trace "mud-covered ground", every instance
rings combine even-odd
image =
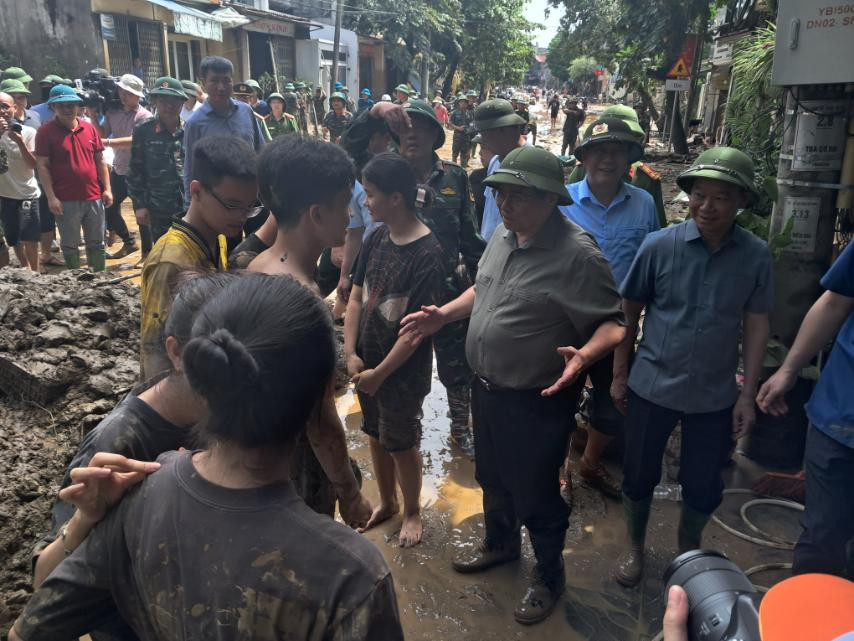
[[[52,275],[35,275],[23,269],[0,269],[0,470],[0,612],[0,633],[4,632],[26,600],[31,579],[31,549],[47,528],[49,507],[58,490],[63,471],[72,456],[82,435],[101,420],[138,378],[138,291],[123,284],[110,284],[114,274],[93,275],[83,270]]]

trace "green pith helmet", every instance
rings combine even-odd
[[[432,99],[432,103],[435,104],[444,104],[444,101],[442,97],[441,96],[437,96]]]
[[[195,98],[198,98],[200,87],[195,83],[191,81],[187,80],[182,80],[181,83],[183,89],[186,94]]]
[[[509,101],[502,99],[490,99],[479,104],[474,112],[474,124],[478,131],[484,131],[501,127],[526,124],[524,119],[516,113],[512,105]]]
[[[509,185],[521,187],[529,187],[555,194],[559,197],[557,205],[571,205],[572,201],[564,184],[564,172],[559,158],[546,150],[538,147],[525,146],[515,149],[507,154],[501,163],[500,167],[484,180],[483,185],[491,187],[498,187],[502,185]]]
[[[748,192],[750,204],[759,199],[759,193],[754,183],[754,165],[752,159],[742,151],[731,147],[715,147],[705,151],[697,157],[691,167],[677,177],[677,185],[686,193],[690,193],[694,179],[699,178],[705,178],[724,181],[737,185]]]
[[[150,96],[162,96],[178,98],[185,101],[189,98],[184,90],[181,82],[175,78],[169,77],[159,77],[154,83],[154,87],[149,93]]]
[[[574,154],[578,159],[582,161],[587,150],[596,145],[612,142],[624,143],[629,149],[629,163],[633,163],[639,160],[643,155],[643,148],[638,137],[625,121],[614,117],[604,117],[595,121],[586,129],[584,141],[575,149]]]
[[[455,97],[454,102],[455,104],[460,102],[461,101],[465,101],[467,104],[469,101],[467,96],[461,93]]]
[[[465,95],[470,98],[475,98],[479,95],[478,94],[477,92],[473,90],[469,90]]]
[[[61,84],[72,87],[74,86],[74,84],[72,80],[68,78],[63,78]]]
[[[286,83],[284,87],[284,91],[288,91],[291,92],[295,91],[295,87],[293,83],[289,82],[287,83]]]
[[[53,74],[49,74],[43,78],[40,82],[40,84],[45,85],[51,85],[62,84],[63,80],[60,76]]]
[[[411,92],[408,86],[403,84],[399,84],[394,90],[394,92],[398,92],[405,93],[408,97],[411,93]]]
[[[622,120],[628,124],[630,128],[641,140],[645,140],[646,136],[645,132],[641,127],[635,110],[625,105],[614,105],[605,109],[600,116],[600,118],[610,117]]]
[[[422,117],[429,120],[435,127],[439,135],[434,142],[433,148],[437,149],[443,146],[445,142],[445,135],[443,126],[438,120],[432,107],[425,101],[412,99],[405,102],[399,106],[411,117]],[[392,132],[392,137],[396,143],[399,143],[399,138],[396,134]]]
[[[247,85],[253,89],[256,93],[260,95],[262,91],[260,84],[255,80],[250,78],[243,83]]]
[[[32,77],[27,74],[21,67],[9,67],[0,74],[0,80],[14,79],[19,81],[22,83],[27,83],[32,81]]]
[[[346,95],[342,92],[338,91],[333,93],[332,94],[329,99],[330,106],[333,100],[337,99],[342,101],[343,104],[346,108],[347,103],[347,99]]]
[[[242,83],[237,83],[233,85],[233,93],[236,95],[250,95],[254,93],[254,91],[251,86],[244,82]]]
[[[270,94],[267,98],[268,103],[272,101],[273,100],[279,100],[285,103],[286,101],[285,97],[280,93],[276,92]]]
[[[31,93],[23,83],[19,80],[9,78],[11,79],[6,79],[0,82],[0,92],[11,94],[19,93],[29,95]]]
[[[295,89],[297,90],[304,89],[306,88],[306,84],[303,82],[296,82],[294,85]]]

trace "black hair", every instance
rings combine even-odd
[[[257,156],[254,150],[243,138],[229,135],[215,135],[202,138],[193,146],[193,166],[191,179],[199,181],[208,188],[215,187],[225,177],[230,177],[246,181],[255,181],[257,177]]]
[[[406,206],[410,210],[429,207],[434,199],[432,190],[427,186],[419,185],[413,170],[408,161],[398,154],[388,152],[374,156],[365,167],[362,173],[362,182],[369,182],[385,194],[400,193]]]
[[[237,272],[221,272],[207,273],[192,271],[187,271],[180,274],[177,282],[178,286],[176,294],[170,306],[167,317],[162,329],[162,336],[164,340],[170,336],[174,337],[182,349],[190,340],[194,320],[199,310],[215,295],[241,275]]]
[[[336,353],[331,314],[322,300],[290,277],[247,272],[212,298],[197,314],[192,331],[192,338],[184,348],[182,358],[191,388],[208,402],[209,417],[199,425],[200,436],[207,441],[225,441],[249,448],[289,444],[304,430],[309,419],[318,409],[334,370]]]
[[[301,211],[314,204],[330,204],[343,189],[352,189],[355,179],[354,165],[341,146],[309,137],[293,136],[281,136],[265,146],[259,158],[259,189],[262,201],[272,212],[280,227],[291,228],[298,224]]]
[[[199,78],[203,81],[205,80],[210,72],[219,73],[226,73],[233,77],[234,69],[232,62],[226,58],[219,56],[208,56],[201,60],[199,71]]]

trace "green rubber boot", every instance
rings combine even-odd
[[[68,269],[80,269],[80,257],[79,252],[75,251],[67,253],[63,251],[63,256],[65,264]]]
[[[91,251],[87,250],[86,254],[89,267],[92,272],[99,272],[105,270],[105,261],[106,259],[105,250],[95,250]]]
[[[703,529],[710,519],[712,514],[707,514],[694,509],[683,502],[677,536],[678,540],[678,549],[680,554],[691,550],[700,549]]]
[[[630,548],[619,558],[615,574],[616,581],[626,587],[633,587],[639,582],[643,574],[644,558],[644,541],[653,497],[636,501],[632,500],[623,494],[622,500],[630,543]]]

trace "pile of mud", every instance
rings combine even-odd
[[[83,435],[106,415],[138,379],[139,293],[137,288],[114,282],[113,275],[74,271],[51,275],[38,275],[23,269],[0,269],[0,470],[0,559],[0,637],[4,636],[29,596],[31,579],[31,549],[48,528],[49,512],[64,471]]]

